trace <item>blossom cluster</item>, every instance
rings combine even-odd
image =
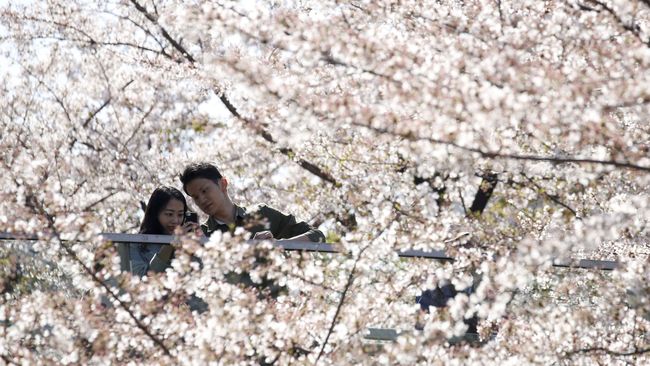
[[[0,232],[38,236],[38,240],[4,240],[0,252],[0,358],[7,364],[108,364],[113,363],[214,364],[623,364],[648,362],[649,301],[650,127],[650,4],[645,0],[483,1],[254,1],[228,2],[51,0],[46,2],[0,3]],[[245,232],[214,236],[205,244],[181,237],[170,270],[140,278],[121,272],[115,245],[99,240],[100,232],[135,233],[142,217],[140,205],[158,185],[179,185],[177,174],[190,161],[215,161],[229,179],[232,197],[243,204],[265,202],[320,227],[340,254],[284,252],[267,244],[251,246]],[[423,290],[449,283],[475,291],[457,294],[446,306],[422,313],[415,299]],[[555,258],[611,260],[621,264],[614,272],[553,267]],[[444,249],[454,262],[399,258],[398,251]],[[395,342],[377,343],[366,338],[368,328],[395,328],[401,332]],[[468,331],[464,319],[478,317],[479,342],[458,341]],[[233,274],[250,276],[251,286],[228,279]]]

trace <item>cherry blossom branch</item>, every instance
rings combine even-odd
[[[166,29],[157,22],[157,17],[148,12],[146,8],[140,4],[135,0],[130,1],[136,8],[140,12],[149,20],[158,26],[164,38],[192,64],[197,61],[187,50],[166,31]],[[242,121],[248,126],[251,127],[268,142],[275,145],[277,142],[268,131],[249,119],[242,116],[237,109],[227,97],[224,93],[217,93],[220,99],[224,105],[233,116]],[[316,165],[304,159],[301,158],[296,160],[297,164],[304,169],[337,187],[341,185],[332,175]],[[278,151],[293,160],[296,154],[291,148],[284,147],[279,149]]]
[[[77,127],[73,122],[72,118],[62,98],[59,97],[52,87],[47,84],[30,70],[19,62],[20,65],[27,74],[37,80],[39,84],[45,87],[62,109],[65,115],[67,121],[71,123],[74,131],[77,131]],[[109,105],[112,100],[112,96],[109,96],[106,100],[86,118],[82,124],[82,128],[86,128],[90,121],[96,117],[105,107]],[[104,150],[91,143],[86,141],[82,141],[81,144],[97,152]],[[76,137],[72,137],[68,147],[72,148],[79,141]],[[121,87],[119,91],[125,91],[128,86],[133,83],[134,80],[130,80]]]
[[[580,218],[575,210],[560,200],[558,196],[556,195],[551,195],[546,192],[543,187],[542,187],[530,177],[524,174],[521,174],[533,185],[534,185],[538,192],[542,194],[546,197],[550,199],[552,201],[568,210],[572,213],[574,217],[580,219]]]
[[[99,204],[105,201],[116,194],[122,192],[122,190],[114,190],[105,195],[101,198],[88,205],[81,210],[84,212],[89,211],[90,209]]]
[[[113,98],[111,94],[109,88],[109,97],[104,100],[100,106],[92,112],[90,114],[85,120],[82,124],[82,128],[86,128],[91,121],[107,106],[110,104]],[[102,149],[95,146],[86,142],[81,142],[82,144],[87,146],[96,151],[101,151]],[[132,84],[134,80],[132,79],[123,85],[120,89],[121,92],[125,91],[128,86]],[[71,140],[70,147],[72,147],[78,141],[76,137],[73,137],[72,142]],[[73,128],[76,132],[76,126],[73,126]]]
[[[462,192],[460,188],[458,188],[458,192],[464,213],[467,217],[468,213],[464,198],[462,194]]]
[[[346,296],[354,281],[357,265],[361,259],[362,255],[374,242],[378,238],[382,235],[385,229],[381,229],[369,243],[360,250],[352,269],[349,275],[340,300],[333,318],[331,324],[318,356],[314,364],[317,364],[319,360],[322,356],[324,354],[325,348],[332,333],[337,323],[338,316],[343,306]]]
[[[334,315],[327,334],[314,364],[317,364],[320,359],[324,353],[326,346],[333,331],[337,323],[338,317],[345,301],[347,294],[353,283],[356,277],[355,275],[358,262],[360,261],[363,253],[369,246],[368,245],[362,248],[357,258],[349,275],[338,305]]]
[[[28,75],[32,77],[38,81],[40,85],[44,86],[48,91],[54,98],[57,103],[62,109],[65,115],[68,122],[72,123],[72,119],[67,107],[64,102],[56,93],[53,89],[40,78],[36,75],[28,68],[21,63],[18,63]]]
[[[167,54],[159,40],[147,29],[138,23],[129,18],[108,12],[107,13],[124,20],[128,20],[147,34],[152,37],[161,48],[160,50],[156,50],[143,46],[126,42],[113,42],[97,40],[83,30],[75,26],[66,23],[33,17],[23,17],[23,19],[36,22],[53,25],[59,28],[68,29],[81,35],[85,39],[50,36],[44,36],[36,35],[28,38],[31,40],[42,39],[50,39],[60,41],[67,41],[84,43],[90,47],[94,47],[98,45],[105,46],[123,46],[135,48],[140,50],[154,53],[173,59],[172,55]],[[11,37],[3,37],[1,39],[8,39]]]
[[[133,20],[127,16],[125,16],[108,11],[106,13],[131,23],[135,26],[143,31],[147,35],[153,39],[158,45],[160,47],[160,51],[153,51],[159,53],[167,58],[172,59],[171,55],[166,52],[163,43],[147,28],[142,24]],[[155,9],[156,13],[157,15],[157,9]],[[155,8],[155,3],[153,7]]]
[[[622,357],[629,356],[639,355],[644,354],[650,352],[650,348],[648,348],[627,352],[623,352],[613,351],[609,349],[602,347],[591,347],[593,348],[588,348],[570,351],[565,353],[565,357],[572,357],[577,354],[598,353],[605,353],[609,355]]]
[[[26,196],[26,206],[32,210],[35,214],[43,216],[47,219],[47,225],[53,236],[64,250],[67,255],[80,265],[80,266],[93,281],[103,287],[113,300],[117,302],[121,308],[125,311],[134,322],[137,327],[163,351],[165,355],[172,357],[172,354],[163,341],[153,334],[146,325],[141,322],[126,303],[103,281],[98,277],[96,273],[89,268],[77,255],[61,238],[54,225],[54,219],[37,200],[32,194]]]
[[[41,39],[46,40],[52,40],[66,42],[77,42],[85,46],[89,47],[102,46],[125,47],[133,48],[142,51],[149,52],[166,57],[167,58],[174,59],[163,50],[156,50],[148,47],[127,42],[116,42],[102,41],[88,40],[76,38],[68,38],[57,36],[33,36],[28,38],[31,40],[37,40]]]
[[[626,162],[611,160],[602,160],[583,158],[568,158],[546,157],[531,155],[507,154],[486,151],[480,149],[463,146],[453,142],[436,139],[420,137],[415,137],[409,134],[402,134],[393,132],[386,129],[378,128],[356,122],[352,122],[353,125],[367,128],[382,133],[395,135],[412,140],[426,140],[434,143],[452,146],[467,151],[480,154],[483,158],[502,158],[514,160],[543,161],[559,164],[564,163],[588,164],[589,163],[614,166],[621,168],[625,168],[650,172],[650,167],[638,165]],[[333,58],[324,56],[322,60],[331,64],[351,68],[380,77],[386,78],[392,80],[389,76],[361,68],[355,66]],[[233,113],[232,104],[225,103],[226,97],[223,96],[222,101],[231,112]],[[260,39],[247,33],[245,35],[259,40]],[[241,115],[232,113],[240,119]],[[313,173],[318,175],[316,172],[322,173],[321,169]],[[639,104],[638,102],[633,105]]]
[[[219,98],[233,116],[242,121],[258,133],[263,139],[272,144],[277,144],[277,142],[269,132],[258,124],[243,116],[242,116],[225,95],[224,93],[219,93]],[[298,158],[296,161],[299,166],[313,174],[337,187],[341,185],[332,175],[316,165],[302,158]],[[296,154],[293,149],[286,147],[282,147],[277,150],[292,160],[294,159]]]
[[[109,97],[95,110],[91,113],[83,123],[81,126],[85,128],[95,117],[98,114],[107,106],[109,105],[112,100],[112,96],[110,96],[110,90],[109,93]],[[125,91],[126,89],[134,80],[131,80],[126,83],[120,88],[120,91]]]
[[[440,143],[446,143],[456,145],[457,148],[467,151],[477,153],[485,158],[501,158],[515,160],[537,161],[548,162],[558,164],[568,163],[585,164],[593,164],[604,165],[643,171],[650,172],[650,167],[614,160],[602,160],[586,158],[565,158],[547,157],[531,155],[505,154],[502,153],[490,152],[479,149],[466,147],[451,143],[441,141]]]
[[[10,358],[5,355],[0,355],[0,358],[8,365],[19,365],[19,364],[15,362]]]
[[[641,36],[641,30],[640,26],[632,21],[629,23],[624,22],[620,15],[615,12],[614,9],[609,6],[605,3],[601,1],[595,0],[585,0],[592,4],[599,6],[608,13],[613,16],[616,21],[622,28],[631,33],[642,43],[650,47],[650,40],[644,41]],[[646,4],[650,3],[650,1],[645,1]]]
[[[352,122],[353,125],[366,128],[382,134],[386,134],[396,136],[412,141],[427,141],[436,144],[447,145],[465,151],[478,154],[483,158],[494,159],[503,159],[547,162],[557,164],[573,163],[580,164],[593,164],[611,166],[646,172],[650,172],[650,166],[644,166],[627,162],[612,160],[602,160],[587,158],[573,158],[547,157],[534,155],[501,153],[486,151],[479,148],[467,147],[454,142],[431,138],[416,136],[411,133],[401,133],[388,130],[389,129],[375,127],[365,124],[356,122]]]
[[[163,37],[177,50],[192,64],[194,64],[196,60],[194,58],[184,47],[171,36],[163,26],[158,23],[156,16],[148,12],[146,8],[135,0],[131,0],[131,2],[139,12],[143,14],[146,18],[154,24],[157,25]]]

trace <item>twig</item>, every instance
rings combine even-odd
[[[88,205],[84,208],[83,207],[82,212],[84,212],[88,211],[95,206],[103,202],[109,198],[121,191],[114,191],[112,192],[111,192],[99,199]]]
[[[109,96],[100,106],[99,108],[92,112],[84,122],[81,127],[87,127],[87,126],[92,119],[108,105],[109,105],[112,100],[112,96]],[[128,81],[125,85],[120,88],[121,91],[124,91],[130,84],[134,82],[133,78],[132,80]]]
[[[336,326],[339,314],[342,308],[348,292],[354,281],[356,272],[356,268],[362,254],[369,246],[365,246],[360,252],[348,277],[346,285],[343,291],[342,295],[331,323],[327,334],[317,358],[315,362],[316,365],[324,353],[327,344],[335,326]]]
[[[524,174],[522,174],[528,181],[536,187],[539,193],[541,193],[548,198],[554,202],[570,211],[576,218],[580,219],[576,211],[569,206],[563,202],[555,195],[551,195],[547,193],[544,189],[531,178]]]
[[[460,188],[458,188],[458,192],[461,202],[464,211],[465,217],[468,214],[465,202]]]
[[[371,246],[374,241],[383,234],[384,230],[383,228],[366,246],[361,249],[350,273],[347,280],[346,285],[341,296],[340,300],[333,318],[331,324],[318,356],[314,364],[317,364],[320,359],[324,353],[327,344],[336,324],[337,324],[338,316],[343,306],[346,296],[354,281],[357,265],[361,258],[364,251]]]
[[[131,134],[123,144],[122,142],[122,146],[125,150],[132,139],[133,139],[144,123],[146,119],[151,113],[156,105],[156,103],[155,103],[151,105],[151,106],[145,113],[140,120],[140,121],[136,127],[132,132]]]

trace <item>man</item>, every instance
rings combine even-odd
[[[247,209],[233,203],[228,193],[228,180],[222,176],[216,166],[205,162],[188,165],[180,176],[184,191],[190,196],[201,210],[209,216],[208,220],[201,226],[207,236],[218,230],[224,232],[233,231],[235,227],[243,227],[251,233],[253,239],[262,240],[280,240],[324,242],[325,238],[322,232],[313,228],[304,222],[297,222],[293,215],[288,215],[265,205],[261,205]]]

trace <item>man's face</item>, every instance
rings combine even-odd
[[[204,178],[195,178],[186,185],[186,191],[191,197],[200,209],[205,213],[211,216],[215,216],[222,211],[225,204],[227,204],[225,181],[222,178],[218,183],[212,180]]]

